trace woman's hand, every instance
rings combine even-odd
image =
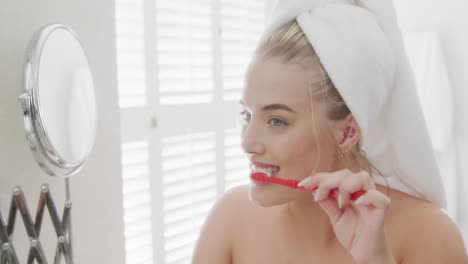
[[[385,215],[390,204],[390,199],[385,195],[377,190],[375,185],[369,174],[365,171],[354,173],[348,170],[343,170],[332,173],[319,173],[306,178],[299,184],[310,190],[317,188],[314,192],[315,199],[321,207],[328,215],[338,240],[350,253],[358,264],[370,263],[374,264],[381,263],[396,263],[393,258],[387,240],[384,228]],[[361,189],[367,192],[355,201],[350,201],[350,194],[360,191]],[[336,198],[329,196],[330,190],[338,188],[338,196]]]

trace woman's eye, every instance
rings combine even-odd
[[[273,126],[278,127],[283,126],[287,126],[288,124],[284,121],[280,119],[276,118],[272,118],[271,120],[270,118],[270,122]]]
[[[288,124],[288,123],[278,118],[271,118],[268,122],[268,124],[270,124],[275,127],[280,127],[289,125]],[[240,112],[239,115],[241,119],[244,123],[249,123],[251,120],[251,115],[248,111],[244,110]]]

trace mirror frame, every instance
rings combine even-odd
[[[94,130],[92,140],[89,149],[81,160],[71,161],[63,158],[54,146],[48,136],[44,122],[41,116],[38,91],[39,89],[39,69],[41,56],[43,48],[48,38],[55,30],[60,29],[65,30],[73,36],[79,44],[82,49],[85,56],[88,67],[91,70],[88,59],[81,42],[75,32],[63,25],[59,24],[49,24],[40,29],[34,36],[31,42],[28,50],[24,67],[23,93],[18,97],[22,108],[22,112],[27,141],[35,159],[39,165],[48,175],[53,176],[68,177],[79,171],[85,161],[89,155],[93,147],[96,135],[97,123],[97,112],[94,121]],[[91,74],[92,81],[94,86],[94,79]]]

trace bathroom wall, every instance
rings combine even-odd
[[[94,76],[97,100],[98,122],[96,144],[84,168],[70,180],[73,205],[72,216],[73,223],[74,251],[76,263],[110,263],[115,264],[124,263],[124,248],[121,171],[120,164],[120,126],[117,93],[114,17],[114,2],[110,0],[93,1],[89,0],[46,0],[36,1],[18,0],[12,1],[0,0],[0,209],[6,218],[14,186],[20,185],[25,192],[28,204],[34,217],[42,183],[48,183],[60,214],[63,209],[65,197],[63,180],[46,176],[35,162],[25,139],[20,107],[17,99],[22,91],[23,65],[29,42],[36,30],[47,23],[61,23],[70,27],[78,34],[87,53]],[[54,253],[56,240],[50,219],[46,214],[41,235],[41,240],[50,262]],[[16,223],[14,242],[23,264],[28,248],[27,237],[20,217]]]
[[[455,134],[454,138],[457,151],[457,162],[458,180],[457,189],[458,202],[457,220],[464,233],[465,241],[468,237],[468,196],[466,190],[468,190],[468,106],[466,103],[468,96],[468,75],[465,73],[468,66],[468,16],[466,16],[468,9],[468,2],[464,0],[448,0],[444,1],[428,0],[395,0],[400,26],[406,30],[413,31],[434,31],[439,33],[440,39],[444,54],[446,57],[449,74],[452,84],[455,106]]]

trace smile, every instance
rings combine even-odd
[[[277,166],[273,166],[263,167],[257,166],[253,164],[250,165],[251,172],[258,172],[266,174],[268,177],[272,177],[276,175],[279,171],[281,169]]]

